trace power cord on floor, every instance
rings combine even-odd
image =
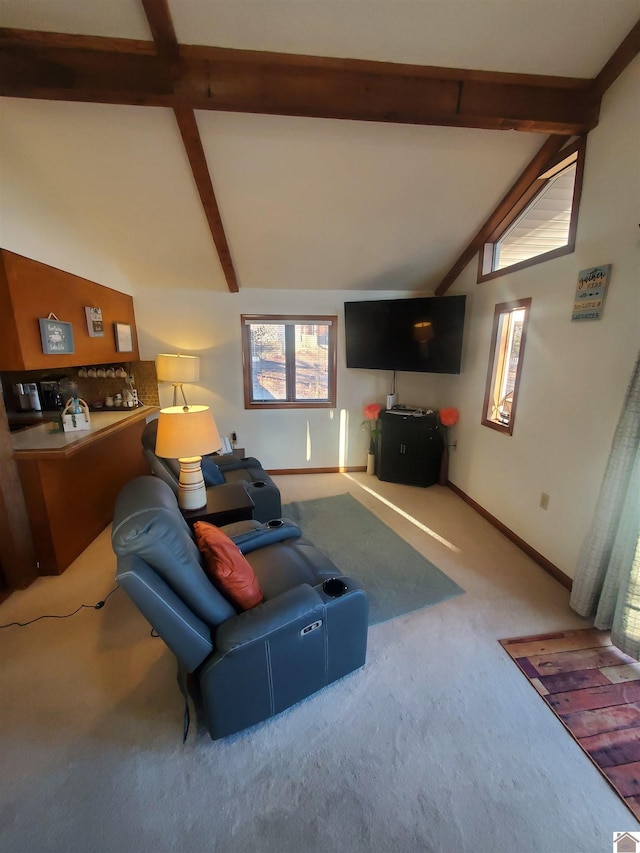
[[[65,619],[73,616],[83,609],[99,610],[103,608],[109,599],[119,587],[117,584],[108,594],[104,599],[94,604],[82,604],[71,613],[62,615],[49,615],[47,614],[36,617],[26,622],[13,622],[0,625],[0,629],[12,627],[25,627],[34,623],[42,619]]]

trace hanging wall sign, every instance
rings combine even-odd
[[[575,295],[572,315],[571,319],[580,321],[601,319],[603,312],[612,264],[595,267],[580,271]]]
[[[48,318],[40,318],[39,321],[43,354],[70,354],[74,353],[74,346],[72,324],[67,322],[61,321],[53,314],[49,314]]]

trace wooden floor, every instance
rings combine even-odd
[[[640,663],[613,646],[608,632],[586,629],[502,640],[501,644],[579,744],[615,789],[635,816],[640,820]]]

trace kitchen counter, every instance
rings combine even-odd
[[[115,501],[122,487],[134,477],[151,473],[142,453],[141,435],[148,418],[158,412],[158,407],[144,406],[137,409],[91,412],[89,430],[67,432],[56,431],[57,423],[45,422],[11,434],[11,438],[34,541],[39,574],[58,574],[65,570],[112,520]]]
[[[30,426],[18,432],[12,433],[12,441],[15,459],[29,459],[59,457],[68,457],[84,449],[91,443],[141,420],[145,420],[159,410],[155,407],[143,406],[135,409],[93,412],[90,415],[90,426],[88,430],[65,432],[59,430],[59,423],[48,421]]]
[[[32,426],[39,425],[48,421],[55,421],[60,412],[22,411],[18,413],[7,411],[7,418],[10,430],[12,432],[20,431],[31,428]]]

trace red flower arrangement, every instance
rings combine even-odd
[[[459,412],[457,408],[453,407],[443,408],[438,411],[438,417],[443,428],[443,449],[439,481],[439,485],[446,486],[448,482],[448,470],[449,448],[456,445],[448,443],[447,429],[455,425],[459,419]]]
[[[377,403],[372,403],[364,406],[364,415],[366,420],[362,422],[362,427],[368,427],[370,435],[369,442],[369,453],[375,453],[375,443],[378,431],[378,418],[379,414],[382,409],[381,405]]]
[[[439,410],[439,417],[441,422],[443,426],[447,427],[455,425],[459,419],[459,412],[456,408],[452,407],[450,408],[444,408]]]
[[[366,419],[371,420],[377,420],[382,407],[379,403],[372,403],[364,406],[364,414]]]

